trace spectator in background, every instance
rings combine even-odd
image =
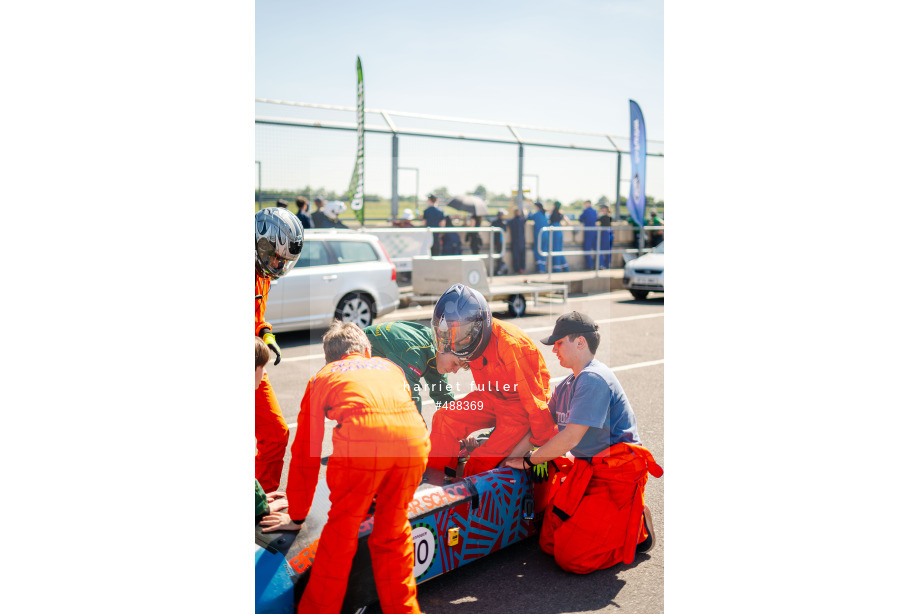
[[[311,216],[313,223],[313,228],[320,229],[331,227],[330,221],[323,211],[323,209],[325,202],[323,198],[317,196],[314,200],[315,211],[309,215]]]
[[[526,255],[525,228],[526,220],[523,215],[520,208],[514,208],[513,217],[507,224],[510,236],[510,244],[512,255],[512,270],[518,274],[525,274]]]
[[[462,245],[459,234],[455,232],[447,232],[445,233],[439,233],[441,237],[440,255],[460,255],[462,250]],[[444,216],[440,222],[440,226],[450,228],[454,227],[451,216]]]
[[[322,211],[328,220],[327,227],[347,229],[349,227],[342,222],[337,217],[342,214],[346,209],[345,204],[341,201],[330,201],[325,204]]]
[[[276,205],[274,206],[287,209],[289,207],[289,203],[285,200],[284,199],[280,199],[276,201]]]
[[[500,210],[496,213],[496,218],[491,222],[491,226],[501,229],[501,232],[493,232],[489,233],[490,241],[490,252],[500,253],[503,255],[496,259],[496,266],[495,275],[504,275],[508,274],[508,269],[503,257],[504,239],[504,233],[507,227],[507,224],[504,219],[504,211]]]
[[[610,250],[612,247],[612,231],[610,230],[612,222],[608,205],[601,205],[599,208],[600,215],[598,218],[598,224],[602,229],[600,232],[600,250]],[[601,269],[606,269],[610,268],[611,254],[601,254],[599,265]]]
[[[414,219],[414,215],[411,209],[405,208],[403,212],[401,217],[393,221],[393,226],[400,228],[413,228],[414,226],[411,221]]]
[[[436,228],[445,225],[441,223],[445,218],[444,214],[437,206],[437,197],[433,194],[429,194],[427,198],[429,206],[423,211],[422,215],[425,221],[425,226],[429,228]],[[443,233],[433,233],[433,240],[431,250],[431,256],[437,256],[442,254],[441,250],[444,239]]]
[[[650,246],[655,247],[663,241],[663,230],[653,230],[650,234]],[[653,208],[651,210],[651,219],[647,225],[651,226],[663,227],[663,218],[659,217],[657,209]]]
[[[568,225],[568,221],[561,212],[561,201],[555,201],[553,211],[550,217],[550,226],[557,227]],[[568,272],[570,268],[564,255],[557,256],[553,254],[552,261],[553,272]],[[552,252],[562,252],[564,249],[564,243],[562,231],[554,231],[552,234]]]
[[[483,242],[479,232],[467,232],[466,234],[465,241],[470,244],[470,250],[472,255],[478,255]],[[481,227],[481,217],[477,215],[474,215],[467,224],[467,226],[475,228]]]
[[[542,203],[538,201],[534,203],[536,210],[527,217],[528,221],[534,221],[533,231],[534,235],[533,250],[536,267],[538,272],[542,273],[546,273],[546,257],[540,255],[540,251],[545,251],[548,244],[547,233],[542,232],[544,228],[548,225],[548,220]]]
[[[307,210],[308,206],[308,201],[303,197],[299,197],[295,200],[298,207],[298,212],[296,216],[301,222],[304,229],[310,229],[314,227],[312,219]]]
[[[642,231],[639,227],[638,223],[634,219],[631,213],[627,215],[627,220],[634,232],[632,245],[633,249],[639,250],[639,244],[640,234]],[[637,257],[638,254],[633,254],[628,258],[631,259]]]
[[[585,228],[583,232],[583,247],[584,251],[593,251],[597,249],[598,241],[598,231],[593,229],[596,225],[598,216],[597,211],[593,208],[590,200],[584,201],[584,209],[579,218],[579,220]],[[594,254],[585,254],[585,261],[586,269],[593,269],[595,265]]]

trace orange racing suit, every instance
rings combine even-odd
[[[359,528],[376,496],[373,529],[368,541],[374,575],[382,611],[386,613],[419,613],[413,567],[414,549],[407,509],[424,472],[430,446],[427,429],[411,397],[408,384],[400,367],[383,357],[369,358],[353,353],[323,367],[308,383],[302,402],[292,452],[287,489],[290,518],[296,521],[306,518],[311,507],[320,468],[325,417],[339,422],[332,432],[333,452],[328,461],[326,477],[330,492],[330,507],[327,523],[323,528],[308,583],[298,607],[298,613],[339,613],[344,599],[353,558],[357,548]]]
[[[289,430],[281,412],[280,406],[271,386],[266,371],[255,393],[255,432],[257,443],[257,452],[255,460],[255,477],[266,492],[272,492],[279,488],[285,453],[289,437]],[[264,318],[266,302],[271,280],[261,276],[257,271],[255,278],[255,294],[263,297],[255,300],[255,336],[261,337],[263,329],[271,330],[271,326]]]
[[[531,339],[513,324],[493,319],[491,338],[483,354],[477,359],[469,363],[477,389],[464,397],[440,408],[432,418],[430,467],[450,473],[456,472],[459,440],[480,429],[495,427],[489,439],[471,453],[464,470],[465,477],[495,468],[528,432],[532,432],[531,443],[540,446],[559,432],[547,406],[549,395],[549,373],[542,355]]]
[[[649,473],[660,478],[664,473],[647,448],[629,443],[618,443],[594,456],[591,461],[577,459],[573,462],[563,457],[553,461],[561,467],[561,474],[550,469],[551,500],[543,521],[539,543],[544,552],[553,555],[558,565],[567,571],[583,574],[610,567],[620,562],[628,564],[633,562],[637,545],[649,537],[643,522],[644,492]]]

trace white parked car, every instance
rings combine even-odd
[[[293,269],[283,277],[271,282],[265,316],[275,332],[328,327],[334,318],[354,323],[363,328],[370,325],[374,318],[395,311],[399,302],[399,292],[396,281],[396,268],[378,239],[372,235],[348,230],[309,230],[304,232],[304,245],[299,259]]]
[[[628,262],[624,267],[623,286],[630,291],[634,298],[641,300],[646,298],[649,292],[664,292],[663,284],[664,280],[664,241],[644,255]]]

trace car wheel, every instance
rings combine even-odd
[[[335,318],[340,320],[346,323],[351,322],[355,323],[360,329],[371,325],[373,318],[373,314],[372,301],[364,295],[353,293],[348,293],[340,302],[335,313]]]
[[[515,294],[510,297],[508,301],[508,312],[514,317],[521,317],[525,314],[526,308],[526,301],[524,296],[520,294]]]
[[[647,298],[649,291],[641,290],[630,290],[630,292],[635,299],[639,300],[643,300]]]

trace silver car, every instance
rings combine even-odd
[[[627,263],[624,268],[623,283],[624,287],[629,290],[633,297],[640,300],[645,299],[650,292],[664,292],[664,243],[663,241],[648,253]]]
[[[265,316],[275,332],[328,327],[334,318],[354,323],[363,328],[371,324],[374,318],[395,311],[399,302],[399,292],[396,281],[396,268],[377,238],[360,232],[343,230],[304,231],[304,246],[295,268],[279,280],[272,281]]]

